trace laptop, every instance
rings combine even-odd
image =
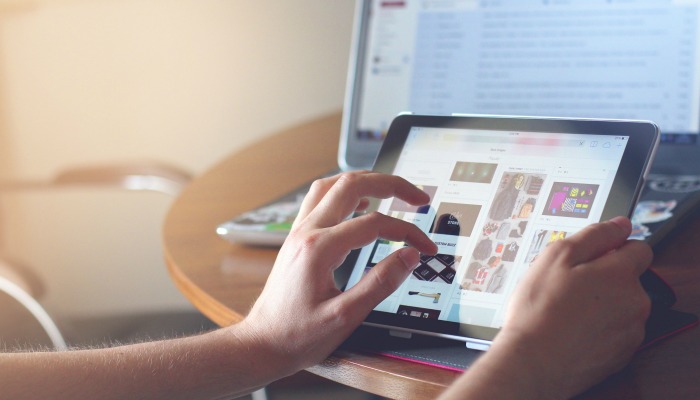
[[[700,0],[612,0],[597,2],[585,0],[552,1],[502,0],[358,0],[356,8],[355,23],[338,155],[339,170],[371,169],[393,117],[403,111],[431,115],[468,114],[544,116],[555,117],[653,120],[662,131],[661,144],[648,181],[634,216],[635,230],[633,237],[655,244],[695,209],[700,197]],[[216,231],[224,238],[241,243],[279,245],[284,239],[307,188],[307,184],[294,192],[221,224]]]

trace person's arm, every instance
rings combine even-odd
[[[117,347],[56,352],[36,352],[0,354],[0,385],[3,398],[24,399],[166,399],[218,398],[244,394],[288,373],[286,366],[283,362],[270,362],[275,355],[265,346],[238,326],[234,326],[194,337],[126,345]]]
[[[538,257],[519,285],[510,304],[507,318],[502,329],[487,352],[473,365],[442,395],[442,399],[568,399],[622,368],[629,360],[644,338],[644,325],[650,311],[650,301],[638,278],[651,262],[652,254],[648,245],[638,241],[627,241],[632,226],[627,218],[615,218],[610,221],[590,226],[570,238],[553,243]]]
[[[0,390],[3,397],[16,399],[29,398],[73,399],[78,398],[123,399],[155,398],[172,399],[198,399],[230,397],[247,393],[278,379],[320,362],[345,340],[375,306],[402,283],[419,262],[419,253],[435,254],[437,246],[413,224],[376,213],[346,220],[355,210],[366,207],[368,197],[386,198],[395,196],[417,206],[429,203],[429,196],[401,178],[373,173],[356,172],[317,181],[304,201],[289,237],[283,245],[263,291],[246,318],[233,326],[194,337],[100,349],[59,352],[16,353],[0,354]],[[334,286],[333,273],[351,250],[372,242],[378,237],[405,242],[412,246],[400,249],[375,266],[355,287],[343,293]]]

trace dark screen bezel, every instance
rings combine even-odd
[[[631,216],[659,141],[659,129],[653,122],[643,121],[598,120],[518,117],[400,115],[393,120],[373,168],[374,172],[393,173],[408,135],[413,127],[466,129],[481,130],[568,134],[582,134],[628,136],[629,138],[600,220],[606,220],[619,215]],[[453,322],[402,316],[388,312],[372,311],[365,321],[373,324],[436,335],[446,335],[465,339],[493,340],[499,329]],[[340,287],[344,288],[351,274],[360,249],[353,250],[337,271],[336,278]],[[368,211],[375,210],[378,203],[374,203]]]

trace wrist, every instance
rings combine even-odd
[[[273,335],[266,334],[244,320],[218,332],[225,335],[231,343],[231,356],[248,359],[254,376],[265,377],[265,384],[293,374],[303,368],[293,354],[289,352],[283,344],[274,342]]]
[[[570,391],[562,380],[565,375],[556,372],[563,372],[561,366],[546,359],[544,353],[538,351],[529,345],[530,341],[502,332],[490,349],[477,360],[459,379],[455,384],[446,391],[441,399],[460,399],[464,398],[475,399],[566,399],[575,394]]]
[[[505,369],[509,374],[503,377],[507,382],[501,382],[502,386],[511,390],[508,398],[549,399],[569,398],[557,387],[560,382],[558,376],[553,375],[551,360],[546,360],[542,352],[530,346],[531,341],[516,337],[509,337],[507,332],[500,341],[496,341],[483,360],[492,373],[496,373]]]
[[[201,398],[209,398],[208,394],[225,394],[230,397],[242,396],[264,387],[272,382],[296,372],[288,359],[280,355],[277,349],[261,337],[243,321],[234,325],[190,338],[182,339],[188,343],[185,347],[193,350],[186,350],[194,355],[196,360],[190,360],[190,364],[197,366],[188,372],[187,379],[195,381],[201,392]],[[182,381],[168,383],[171,386],[181,385]]]

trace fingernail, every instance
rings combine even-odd
[[[420,257],[419,252],[415,249],[410,247],[406,247],[398,250],[398,256],[403,262],[406,268],[410,271],[414,270],[418,264]]]

